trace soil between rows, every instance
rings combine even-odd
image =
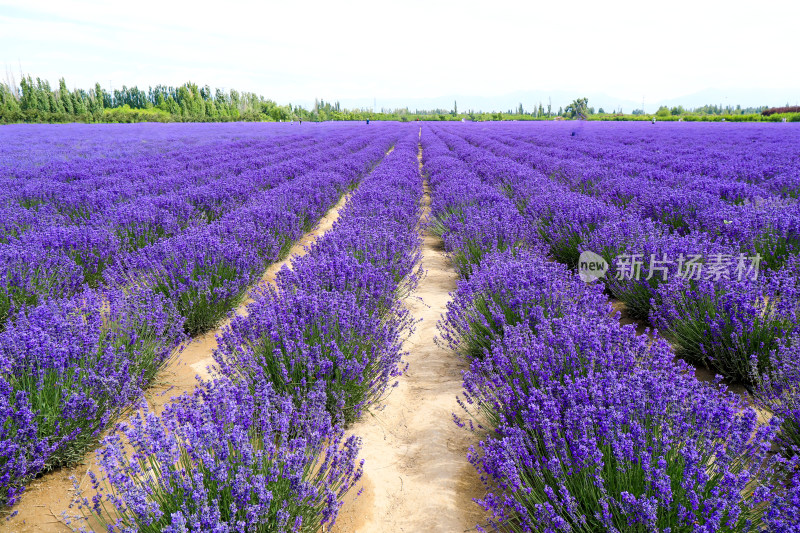
[[[451,351],[435,343],[438,319],[444,312],[458,278],[443,250],[441,239],[423,227],[422,266],[426,273],[415,291],[404,301],[414,318],[421,321],[406,343],[408,369],[385,400],[377,405],[347,432],[362,437],[363,444],[361,456],[365,461],[360,495],[355,490],[347,496],[332,533],[425,532],[455,533],[475,530],[476,524],[485,522],[484,512],[472,500],[483,496],[485,491],[477,471],[467,460],[467,449],[478,442],[479,435],[457,426],[452,415],[462,411],[456,400],[462,389],[461,371],[467,369],[467,363]],[[426,220],[430,212],[430,189],[425,181],[421,220]]]

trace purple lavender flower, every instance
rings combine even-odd
[[[14,503],[14,489],[38,472],[78,460],[96,440],[100,432],[130,404],[152,380],[182,338],[180,318],[164,299],[148,291],[114,292],[104,295],[90,291],[67,299],[46,301],[19,314],[0,335],[0,428],[0,477],[11,491],[7,503]]]
[[[674,363],[667,343],[637,336],[631,327],[622,328],[612,323],[601,326],[580,316],[552,320],[536,334],[523,325],[508,329],[482,360],[476,360],[465,377],[466,405],[476,405],[482,421],[495,429],[470,455],[470,460],[487,479],[487,496],[478,502],[492,513],[492,525],[515,531],[553,530],[664,531],[749,531],[752,524],[761,522],[764,503],[772,499],[763,492],[747,493],[748,486],[774,487],[774,477],[785,472],[780,463],[768,460],[769,447],[780,423],[777,419],[760,429],[755,411],[746,409],[736,397],[699,383],[683,363]]]
[[[449,347],[471,358],[480,358],[495,339],[503,335],[506,328],[522,323],[535,330],[544,319],[574,314],[590,317],[600,322],[611,319],[611,306],[599,285],[587,285],[561,264],[550,262],[534,252],[522,250],[515,254],[501,253],[488,256],[477,271],[467,280],[460,280],[446,315],[439,325],[442,337]]]
[[[780,417],[783,421],[780,438],[784,453],[790,456],[795,455],[800,455],[800,386],[800,336],[796,333],[782,340],[776,350],[770,353],[766,369],[754,369],[755,383],[753,394],[758,405]]]
[[[296,532],[317,531],[336,522],[341,497],[361,477],[361,465],[356,459],[361,442],[355,437],[345,438],[324,410],[324,396],[312,391],[301,406],[275,393],[270,383],[256,383],[253,388],[222,379],[201,384],[194,394],[185,395],[167,407],[160,418],[143,407],[124,428],[124,435],[115,434],[105,439],[104,446],[98,453],[101,475],[92,474],[92,497],[82,497],[79,504],[84,513],[106,523],[109,531],[289,531]]]
[[[658,287],[658,301],[653,310],[652,320],[662,333],[672,340],[677,355],[691,361],[710,366],[723,375],[751,385],[757,373],[769,369],[769,356],[781,339],[795,331],[799,313],[796,279],[784,277],[787,272],[767,273],[755,281],[746,276],[741,279],[698,280],[676,278]]]
[[[283,394],[292,395],[299,403],[322,383],[327,396],[326,405],[335,418],[348,423],[358,418],[362,410],[383,395],[390,381],[399,375],[404,332],[410,327],[410,317],[399,309],[389,318],[372,313],[359,302],[353,293],[292,291],[280,293],[269,287],[260,291],[255,302],[249,307],[247,317],[236,317],[219,339],[220,346],[214,355],[224,374],[243,379],[252,385],[266,381]]]

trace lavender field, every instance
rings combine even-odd
[[[800,532],[800,129],[793,124],[565,122],[273,124],[8,125],[0,128],[0,509],[2,531],[322,531],[727,532]],[[188,385],[170,381],[191,350],[205,350],[209,367]],[[64,487],[65,471],[76,477],[73,487]],[[152,392],[166,384],[165,401]]]

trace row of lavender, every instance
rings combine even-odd
[[[402,370],[402,340],[414,325],[399,299],[415,287],[419,274],[419,210],[422,188],[417,166],[415,136],[404,137],[352,195],[333,228],[313,244],[308,253],[280,272],[275,285],[258,288],[245,316],[237,316],[219,337],[219,348],[214,355],[220,375],[169,405],[160,418],[145,409],[131,420],[123,436],[109,437],[99,456],[103,476],[94,479],[95,496],[81,505],[115,531],[317,531],[334,523],[343,494],[358,481],[362,468],[356,457],[360,446],[357,436],[344,439],[342,429],[382,396]],[[132,443],[133,453],[126,452],[125,441]]]
[[[87,284],[95,287],[104,283],[104,272],[110,265],[138,255],[140,249],[185,232],[206,231],[208,225],[231,226],[247,215],[247,207],[270,201],[276,189],[286,186],[294,178],[315,170],[353,171],[336,165],[352,152],[364,149],[377,135],[351,133],[298,137],[294,136],[213,143],[206,139],[200,147],[182,147],[165,153],[148,151],[122,160],[103,152],[90,160],[83,158],[26,169],[7,168],[1,177],[3,193],[0,203],[3,227],[0,236],[0,324],[19,306],[35,304],[41,297],[61,297],[77,292]]]
[[[669,343],[637,335],[632,326],[620,326],[601,285],[586,285],[568,265],[551,261],[571,256],[562,251],[582,244],[575,236],[576,219],[588,224],[598,211],[596,199],[581,196],[513,159],[498,157],[484,149],[463,140],[466,134],[445,128],[433,128],[423,136],[424,162],[433,186],[435,223],[463,277],[441,326],[443,339],[471,361],[464,379],[464,405],[489,433],[469,458],[487,481],[488,495],[480,502],[491,514],[494,528],[521,531],[793,531],[800,518],[800,479],[796,478],[797,459],[771,454],[783,419],[777,416],[761,427],[756,412],[735,395],[695,380],[692,369],[674,358]],[[611,216],[584,230],[587,234],[616,220]]]
[[[683,236],[694,233],[704,233],[714,239],[729,243],[733,249],[752,255],[759,254],[764,265],[773,269],[781,267],[797,252],[800,232],[800,203],[796,199],[800,184],[800,172],[796,160],[800,132],[793,129],[781,133],[780,144],[774,137],[775,131],[762,127],[718,132],[716,143],[692,130],[683,132],[685,144],[682,151],[658,136],[650,140],[654,147],[648,152],[635,142],[634,132],[609,130],[602,140],[564,135],[554,136],[552,144],[561,148],[557,156],[543,157],[531,148],[528,135],[515,134],[477,136],[468,134],[463,137],[476,146],[484,147],[496,155],[535,170],[539,178],[553,178],[564,186],[559,189],[586,193],[601,201],[594,210],[603,209],[614,216],[621,212],[654,221],[659,231]],[[724,151],[718,147],[709,155],[710,145],[719,144],[724,139],[728,145]],[[697,155],[709,157],[711,168],[698,162]],[[696,150],[694,157],[686,157],[686,149]],[[774,182],[783,183],[781,187],[766,186]],[[773,149],[759,155],[767,145]]]
[[[521,128],[516,125],[497,125],[483,131],[482,139],[492,138],[516,148],[525,148],[524,162],[576,189],[596,191],[610,196],[635,194],[644,203],[662,203],[670,188],[674,190],[675,202],[682,191],[685,205],[691,203],[686,197],[687,192],[698,193],[696,205],[703,206],[721,197],[730,202],[741,203],[747,199],[775,197],[792,198],[800,194],[800,177],[796,162],[797,143],[800,139],[800,132],[795,128],[772,128],[754,124],[743,127],[731,124],[662,124],[647,131],[631,123],[560,124],[556,123],[534,128]]]
[[[96,441],[97,436],[139,396],[188,333],[209,329],[240,300],[247,287],[257,280],[268,264],[286,252],[288,245],[312,226],[336,200],[379,160],[396,136],[385,130],[355,137],[339,149],[331,149],[315,160],[311,171],[280,180],[278,185],[255,195],[242,206],[207,224],[197,226],[115,258],[105,273],[105,288],[93,289],[79,283],[68,294],[37,293],[39,301],[21,305],[0,335],[0,457],[0,503],[14,505],[26,480],[40,472],[76,460]],[[28,258],[30,267],[42,271],[50,267],[46,256]],[[20,288],[9,275],[11,291]],[[65,271],[55,269],[53,275],[62,276]]]
[[[669,221],[681,217],[671,214],[661,217],[636,198],[622,207],[603,195],[587,196],[553,184],[542,190],[541,170],[528,168],[535,178],[517,178],[518,185],[506,185],[525,205],[527,216],[536,220],[555,257],[574,266],[580,252],[588,250],[601,254],[611,267],[604,281],[610,294],[624,302],[629,313],[638,318],[647,318],[671,341],[678,355],[694,364],[706,365],[729,379],[746,384],[759,406],[784,418],[781,441],[788,454],[794,454],[800,445],[800,370],[797,331],[800,314],[798,239],[800,204],[795,198],[744,198],[741,205],[718,199],[728,207],[697,208],[695,222],[700,226],[684,232]],[[526,160],[527,147],[516,150],[485,140],[493,151],[507,153],[511,157],[500,158],[506,165]],[[693,212],[667,192],[661,201],[667,213]],[[796,158],[793,167],[782,165],[781,176],[797,175]],[[721,216],[722,224],[698,224]],[[714,178],[719,190],[725,189],[725,179]],[[629,180],[630,195],[636,196],[636,182]],[[731,177],[729,188],[741,184]],[[760,172],[750,167],[751,174],[758,176]],[[784,146],[784,151],[792,154],[792,148]],[[771,132],[766,128],[765,137],[769,140]]]
[[[496,185],[509,192],[525,215],[536,226],[554,258],[574,268],[582,252],[591,251],[602,256],[611,268],[603,280],[609,293],[625,303],[627,312],[637,318],[647,318],[671,341],[677,354],[689,362],[710,367],[729,379],[746,384],[762,407],[779,414],[786,420],[782,437],[787,448],[800,446],[800,407],[797,327],[800,320],[800,260],[796,243],[799,238],[800,204],[794,199],[752,199],[740,205],[728,204],[726,231],[710,226],[684,231],[668,223],[677,216],[658,217],[636,199],[624,206],[615,204],[606,197],[576,192],[545,177],[540,169],[518,163],[529,159],[529,146],[516,149],[492,140],[466,135],[469,143],[457,137],[448,137],[471,161],[480,158],[505,170],[493,174]],[[671,212],[681,212],[681,206],[667,193],[662,200]],[[716,210],[696,210],[707,220]],[[628,186],[633,196],[638,193],[634,180]]]

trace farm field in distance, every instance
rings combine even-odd
[[[618,532],[728,532],[787,533],[800,531],[800,123],[601,122],[580,120],[521,122],[337,122],[14,125],[0,126],[0,531],[253,531],[363,533],[383,531]]]

